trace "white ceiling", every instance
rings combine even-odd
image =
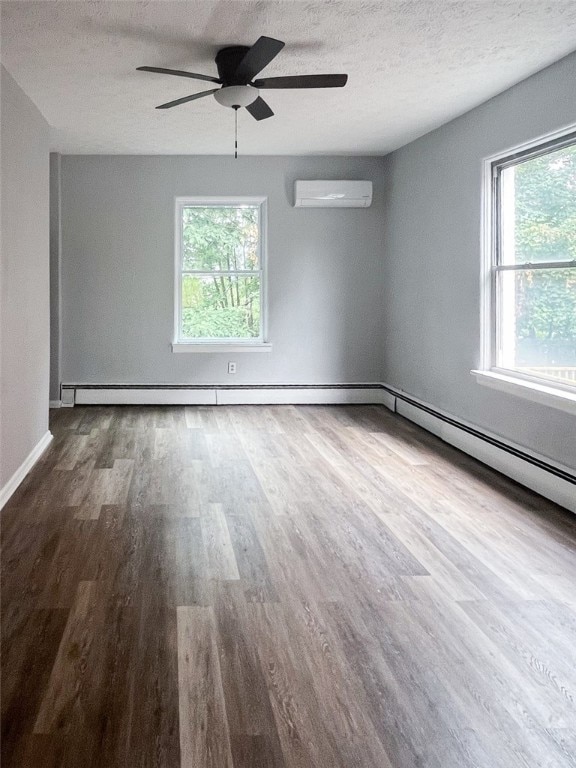
[[[166,111],[155,111],[155,105],[211,87],[208,83],[134,71],[138,65],[160,66],[216,75],[214,56],[219,48],[231,44],[251,45],[261,34],[285,40],[286,47],[265,71],[266,76],[331,72],[348,72],[348,85],[342,89],[266,92],[265,96],[276,116],[258,123],[243,110],[239,115],[241,154],[383,154],[453,118],[576,49],[576,2],[569,0],[224,0],[75,2],[23,1],[2,3],[1,60],[53,127],[53,149],[66,153],[230,154],[233,140],[233,113],[210,97]]]

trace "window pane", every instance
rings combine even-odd
[[[498,321],[500,358],[497,365],[506,368],[519,370],[525,373],[567,383],[576,386],[576,268],[504,271],[498,272],[499,286],[499,316]]]
[[[576,260],[576,144],[504,169],[501,174],[501,211],[502,215],[501,254],[503,264],[571,260]]]
[[[259,269],[259,206],[222,206],[220,207],[184,207],[182,212],[183,271],[247,271]]]
[[[260,278],[256,276],[230,276],[226,275],[202,276],[182,275],[182,338],[189,339],[227,338],[232,339],[251,339],[260,337]]]

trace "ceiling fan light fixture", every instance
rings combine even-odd
[[[266,102],[259,94],[260,89],[309,89],[342,87],[346,84],[348,75],[344,74],[327,74],[287,76],[258,79],[253,79],[272,62],[285,45],[282,41],[261,35],[253,46],[228,46],[219,50],[215,58],[218,73],[218,77],[178,70],[149,66],[137,67],[139,71],[151,72],[207,81],[222,86],[219,90],[214,88],[187,96],[159,105],[156,109],[169,109],[212,95],[220,105],[235,109],[246,108],[253,119],[260,121],[271,117],[275,114]]]
[[[214,97],[218,103],[226,107],[245,107],[251,104],[259,97],[259,90],[249,85],[235,85],[221,88],[214,93]]]

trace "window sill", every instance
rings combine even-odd
[[[172,344],[172,353],[223,353],[252,352],[259,353],[272,351],[272,344],[263,342],[248,343],[238,342],[208,343],[200,342],[176,342]]]
[[[502,391],[519,396],[537,403],[562,410],[576,416],[576,394],[544,384],[526,380],[488,370],[472,370],[471,374],[475,376],[477,383]]]

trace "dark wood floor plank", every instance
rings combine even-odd
[[[137,638],[131,649],[133,657],[130,664],[130,686],[127,704],[130,708],[130,730],[125,762],[147,768],[161,768],[180,764],[180,728],[182,724],[178,703],[180,688],[178,674],[178,646],[176,610],[167,606],[159,596],[152,596],[147,600],[143,600],[138,609],[139,616]]]
[[[258,652],[262,668],[265,672],[268,690],[287,768],[320,768],[325,765],[342,768],[346,766],[345,745],[339,743],[335,732],[323,722],[323,704],[314,691],[309,671],[298,657],[290,639],[291,631],[280,603],[253,603],[250,608],[255,633],[258,638]]]
[[[252,518],[245,514],[231,514],[226,517],[238,569],[247,599],[251,601],[262,602],[278,601],[278,598],[267,560],[258,537]]]
[[[231,745],[234,764],[234,768],[271,768],[276,765],[283,765],[283,763],[278,763],[275,755],[265,737],[260,735],[235,734],[231,736]]]
[[[83,714],[80,710],[79,694],[82,686],[82,680],[86,667],[86,660],[90,647],[94,640],[94,623],[92,617],[96,600],[96,586],[94,582],[86,581],[79,584],[55,661],[47,688],[34,727],[34,734],[48,734],[61,732],[66,733],[73,728],[76,720],[82,720]]]
[[[226,517],[221,504],[209,504],[208,513],[201,517],[202,538],[208,565],[207,577],[222,581],[239,580],[240,578]]]
[[[11,602],[9,606],[3,605],[1,621],[2,625],[2,724],[1,765],[26,765],[22,756],[28,749],[27,742],[33,730],[38,711],[44,695],[67,621],[67,612],[63,610],[32,610],[29,603]]]
[[[216,630],[213,609],[209,607],[181,607],[177,609],[178,632],[178,680],[180,724],[180,748],[182,768],[195,768],[200,765],[209,768],[233,768],[233,764],[216,641]]]
[[[220,665],[232,751],[236,768],[252,758],[256,765],[266,757],[266,768],[284,768],[284,762],[266,684],[266,680],[258,658],[250,612],[241,585],[237,582],[222,582],[215,598],[215,612]]]
[[[354,676],[345,656],[340,650],[336,636],[324,618],[320,604],[299,596],[287,597],[283,603],[286,624],[290,629],[290,641],[296,658],[301,660],[300,665],[308,668],[312,685],[318,699],[322,704],[324,721],[338,742],[341,756],[345,765],[360,765],[366,768],[391,768],[392,763],[369,716],[369,704],[359,680]]]

